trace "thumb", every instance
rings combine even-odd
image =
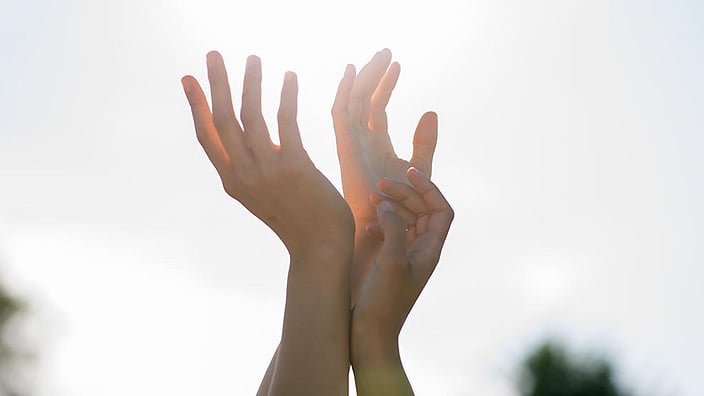
[[[430,177],[432,169],[432,164],[434,153],[436,147],[438,135],[438,121],[437,114],[433,112],[426,112],[421,118],[416,129],[413,140],[413,153],[410,161],[411,165],[417,168]]]
[[[406,252],[405,248],[406,238],[406,224],[388,201],[383,201],[377,207],[377,217],[384,237],[384,241],[379,256],[385,261],[389,260],[405,265],[406,259]]]

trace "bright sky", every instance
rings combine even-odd
[[[701,358],[704,354],[702,303],[704,296],[704,159],[704,4],[697,1],[475,1],[389,2],[158,0],[90,1],[8,0],[0,16],[0,196],[0,275],[30,305],[29,338],[39,354],[36,385],[39,396],[253,394],[277,343],[283,310],[287,257],[275,235],[222,191],[215,173],[197,143],[179,78],[186,73],[205,81],[205,53],[215,48],[224,55],[234,87],[239,87],[246,56],[254,52],[263,59],[265,106],[272,121],[284,70],[296,70],[300,80],[299,115],[305,146],[320,169],[339,187],[339,172],[329,111],[337,84],[347,62],[361,66],[376,51],[389,46],[403,70],[388,112],[396,151],[407,157],[416,120],[427,109],[440,113],[440,136],[433,176],[458,213],[441,261],[402,332],[402,356],[417,395],[512,395],[517,362],[537,341],[552,335],[583,351],[601,351],[615,360],[624,382],[648,395],[702,395]]]

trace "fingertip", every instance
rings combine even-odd
[[[190,75],[186,75],[181,78],[181,83],[185,93],[187,94],[191,92],[193,87],[192,82],[194,78],[194,77]]]
[[[378,211],[381,213],[396,213],[396,211],[392,204],[388,201],[382,201],[377,207]]]
[[[284,77],[284,81],[293,83],[297,82],[297,76],[295,72],[291,71],[286,71]]]
[[[352,64],[348,64],[346,67],[344,75],[346,77],[352,76],[356,75],[356,69],[354,65]]]
[[[223,59],[221,54],[217,51],[213,50],[213,51],[208,52],[206,56],[206,63],[210,66],[211,66],[218,63],[222,63]]]
[[[418,178],[422,180],[429,180],[427,176],[421,171],[417,168],[413,166],[412,166],[408,168],[407,173],[409,180],[411,180],[411,178]]]
[[[261,59],[256,55],[252,54],[247,57],[247,61],[246,62],[248,66],[253,66],[257,65],[261,63]]]

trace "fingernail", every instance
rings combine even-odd
[[[408,171],[409,174],[419,175],[425,178],[426,177],[425,174],[415,167],[414,168],[413,166],[409,168]]]
[[[390,202],[386,201],[384,201],[379,204],[379,209],[384,212],[396,212]]]

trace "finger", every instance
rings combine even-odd
[[[394,200],[399,202],[410,211],[411,211],[416,218],[427,216],[430,212],[428,207],[420,193],[412,187],[405,183],[396,182],[387,178],[383,178],[378,181],[377,186],[379,190]]]
[[[412,213],[415,219],[412,223],[416,225],[416,231],[418,235],[425,233],[427,229],[430,211],[422,196],[412,187],[407,184],[393,181],[389,179],[381,179],[377,184],[378,188],[385,194],[394,200],[399,202],[405,208]]]
[[[383,232],[384,242],[379,253],[379,258],[382,263],[388,264],[394,267],[407,267],[405,244],[406,238],[406,225],[401,218],[395,211],[390,203],[386,202],[382,202],[377,208],[377,215],[380,226]]]
[[[373,206],[377,206],[383,202],[389,202],[394,208],[397,213],[403,220],[406,224],[413,225],[415,224],[417,220],[415,214],[404,206],[402,203],[397,202],[392,199],[391,200],[387,197],[374,192],[370,194],[370,201]]]
[[[195,78],[191,76],[184,76],[181,81],[190,106],[196,132],[197,138],[211,162],[215,166],[219,173],[229,167],[229,157],[221,141],[214,124],[212,115],[208,106],[207,101],[201,87]]]
[[[388,48],[376,53],[377,54],[362,69],[356,79],[353,87],[351,93],[349,108],[349,121],[357,124],[365,128],[368,128],[371,103],[371,97],[376,89],[390,62],[391,58],[391,53]]]
[[[245,145],[241,127],[235,116],[232,106],[231,92],[226,71],[222,57],[217,51],[212,51],[207,54],[207,63],[208,75],[211,91],[211,96],[213,111],[212,117],[218,134],[224,148],[228,153],[231,161],[239,161],[248,158],[248,154]]]
[[[444,238],[448,231],[451,223],[454,217],[454,212],[448,202],[434,183],[417,169],[412,166],[407,172],[408,178],[412,185],[421,195],[430,211],[430,216],[428,220],[428,230],[429,230]]]
[[[382,241],[384,240],[383,231],[379,223],[368,223],[365,227],[365,232],[370,236],[378,240]],[[417,236],[415,229],[412,225],[408,225],[406,231],[406,242],[405,242],[407,246],[413,243]]]
[[[432,161],[437,142],[438,130],[438,123],[437,114],[433,112],[427,112],[420,119],[415,132],[413,142],[413,153],[410,162],[413,166],[417,168],[426,175],[430,176],[432,172]]]
[[[252,55],[247,58],[243,87],[241,111],[241,117],[245,132],[245,138],[256,157],[265,155],[269,152],[273,146],[265,123],[261,108],[261,83],[262,79],[261,62],[257,56]]]
[[[400,63],[394,62],[385,73],[371,98],[371,105],[369,123],[369,127],[372,131],[379,132],[387,132],[388,128],[386,108],[390,99],[392,92],[396,85],[400,74]]]
[[[346,68],[342,79],[339,84],[334,103],[331,112],[333,119],[334,129],[338,139],[341,133],[347,133],[348,129],[348,119],[349,113],[348,109],[351,91],[354,84],[356,72],[353,65],[349,64]]]
[[[286,72],[284,78],[281,94],[280,104],[278,114],[278,119],[279,139],[282,150],[297,152],[303,149],[299,129],[297,122],[297,101],[298,87],[296,74],[292,72]]]
[[[383,241],[384,239],[383,235],[383,231],[380,225],[381,224],[374,222],[376,223],[370,223],[366,224],[365,228],[365,232],[369,235],[379,240]]]

